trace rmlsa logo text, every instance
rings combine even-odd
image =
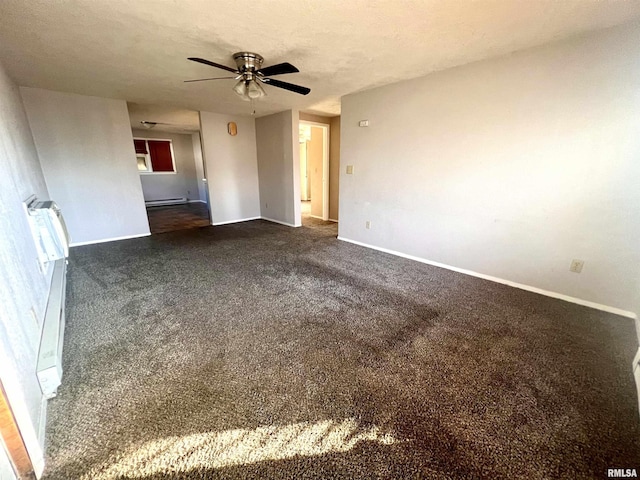
[[[610,478],[638,478],[637,472],[635,468],[632,469],[628,468],[627,469],[621,468],[616,468],[612,469],[607,469],[607,476]]]

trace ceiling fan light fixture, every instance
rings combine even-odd
[[[233,88],[234,92],[244,100],[248,101],[251,99],[248,95],[248,88],[246,84],[245,80],[240,80]]]
[[[266,93],[259,83],[255,79],[248,82],[247,87],[247,94],[250,99],[258,99],[266,95]]]

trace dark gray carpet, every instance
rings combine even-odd
[[[630,364],[638,344],[631,320],[380,253],[336,240],[336,225],[317,221],[297,229],[257,221],[229,226],[201,228],[112,243],[74,248],[70,259],[63,384],[49,408],[46,479],[290,478],[606,478],[606,467],[640,468],[640,432],[634,384]]]

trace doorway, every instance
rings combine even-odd
[[[314,219],[327,221],[329,217],[329,144],[330,126],[326,124],[300,120],[299,125],[300,165],[300,195],[302,224],[308,223],[310,219]]]
[[[207,226],[211,225],[209,199],[200,132],[199,112],[159,106],[129,103],[128,106],[136,155],[136,162],[139,174],[151,233],[155,234],[178,230]]]

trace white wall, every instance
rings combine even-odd
[[[4,447],[0,445],[0,480],[12,480],[16,479],[16,476],[7,454]]]
[[[201,134],[207,173],[212,224],[230,223],[259,217],[260,213],[255,126],[253,118],[204,112],[200,112]],[[236,122],[238,135],[232,136],[227,133],[228,122]]]
[[[280,113],[262,117],[256,120],[256,133],[260,190],[260,204],[261,214],[263,218],[294,226],[301,226],[300,207],[300,157],[298,112],[289,110]]]
[[[43,457],[38,438],[43,407],[41,391],[35,374],[41,327],[45,311],[50,282],[50,274],[41,273],[38,266],[38,256],[22,204],[30,195],[35,194],[43,201],[49,196],[18,88],[8,77],[0,64],[0,377],[15,414],[33,461],[42,465]],[[30,314],[33,308],[35,318]]]
[[[340,197],[340,237],[631,312],[638,287],[638,267],[640,260],[640,89],[640,30],[637,25],[608,30],[592,35],[436,73],[429,76],[343,97],[342,110]],[[586,261],[582,274],[568,272],[572,258]],[[355,175],[345,175],[345,165],[355,165]],[[358,128],[359,119],[371,122],[369,128]],[[373,222],[370,230],[364,229],[366,220]]]
[[[176,174],[156,173],[139,173],[145,201],[160,200],[185,197],[189,200],[200,200],[194,151],[191,135],[139,129],[132,129],[133,137],[149,139],[163,139],[172,141],[176,170]]]
[[[62,208],[73,244],[97,242],[112,239],[150,234],[141,186],[135,159],[135,153],[126,102],[122,100],[116,100],[21,87],[22,95],[40,160],[50,194]]]
[[[204,172],[204,168],[201,141],[199,132],[191,134],[192,148],[194,157],[197,181],[199,195],[199,199],[202,201],[207,202],[206,182],[202,180],[206,178],[206,173]]]

